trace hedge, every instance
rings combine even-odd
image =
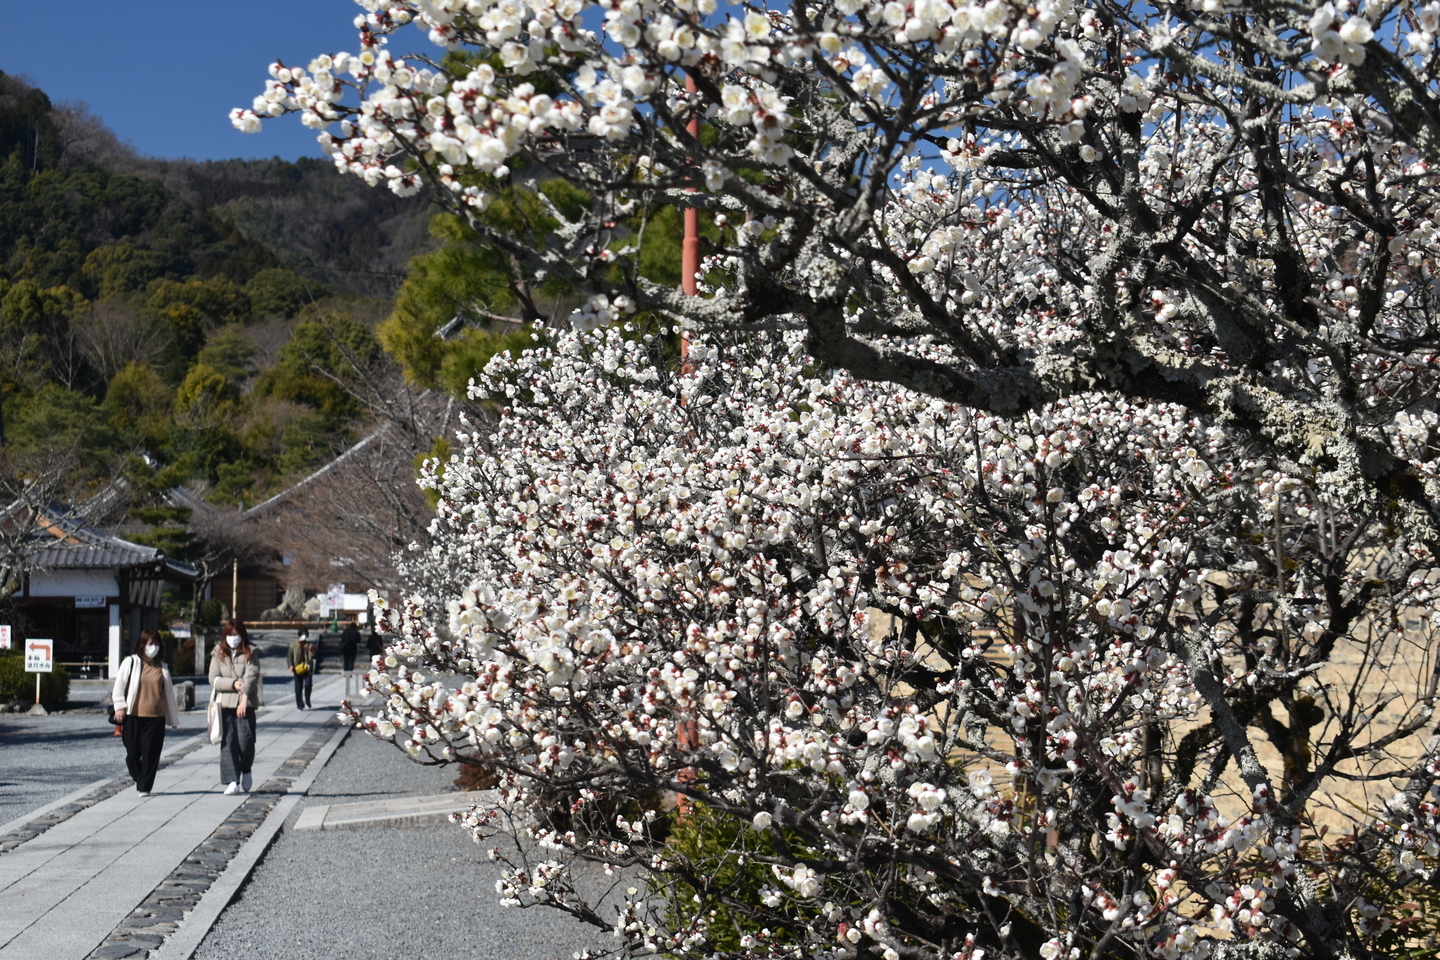
[[[17,651],[0,653],[0,704],[18,700],[27,703],[33,703],[35,694],[35,680],[33,674],[24,672],[24,655]],[[41,702],[47,709],[63,706],[68,700],[70,676],[65,668],[57,665],[51,673],[41,675]]]

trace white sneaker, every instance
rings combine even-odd
[[[233,795],[238,793],[240,788],[238,782],[232,781],[227,786],[223,792],[227,795]]]
[[[253,781],[251,772],[241,773],[240,789],[247,793],[251,791]]]
[[[149,791],[140,790],[137,794],[141,797],[146,797],[150,796]]]

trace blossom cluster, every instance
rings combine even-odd
[[[935,0],[914,4],[841,0],[813,8],[719,11],[715,0],[631,0],[593,5],[583,0],[483,0],[381,3],[362,0],[359,52],[324,54],[303,67],[275,63],[265,90],[250,107],[231,111],[232,124],[246,133],[259,130],[264,119],[295,111],[320,132],[320,143],[341,170],[407,195],[427,180],[462,208],[482,209],[486,199],[464,192],[463,169],[504,177],[517,157],[554,156],[555,144],[584,135],[619,144],[654,140],[670,159],[690,155],[709,168],[702,179],[708,190],[720,190],[719,170],[754,164],[785,171],[794,153],[793,135],[816,129],[781,91],[781,76],[790,72],[824,78],[851,118],[876,137],[902,93],[884,63],[888,51],[958,63],[986,89],[1024,89],[1023,108],[1037,117],[1081,125],[1088,106],[1081,77],[1107,39],[1102,19],[1066,0],[1026,4]],[[473,47],[496,52],[486,62],[432,66],[430,57],[397,58],[386,48],[394,35],[411,23],[442,48]],[[678,124],[694,114],[746,135],[720,137],[710,157],[699,157]],[[951,125],[971,114],[965,97],[948,104],[935,93],[925,97],[925,112]],[[1149,102],[1140,76],[1122,75],[1124,110],[1144,110]],[[710,83],[699,96],[682,91],[686,73]],[[604,14],[601,31],[587,29],[586,12],[593,6]],[[538,76],[561,79],[537,95]]]
[[[578,810],[655,783],[739,819],[756,837],[791,831],[808,852],[753,852],[766,866],[755,923],[800,923],[815,955],[869,941],[877,950],[950,949],[905,923],[911,909],[943,914],[979,891],[1031,911],[1028,846],[1037,835],[1068,858],[1065,872],[1046,875],[1052,896],[1085,904],[1071,923],[1079,945],[1111,926],[1157,942],[1163,957],[1207,957],[1219,937],[1260,942],[1292,933],[1277,905],[1307,894],[1302,847],[1314,839],[1277,813],[1267,772],[1237,810],[1212,764],[1177,739],[1205,715],[1189,644],[1212,651],[1199,664],[1246,662],[1203,624],[1204,583],[1230,542],[1312,508],[1300,483],[1230,447],[1225,434],[1173,407],[1139,407],[1099,395],[1076,398],[1023,418],[1000,418],[816,369],[797,338],[693,340],[682,369],[663,360],[667,332],[612,326],[545,339],[519,356],[498,355],[471,391],[503,411],[494,429],[462,435],[460,452],[425,474],[441,498],[433,545],[412,570],[441,569],[454,591],[409,596],[386,614],[398,637],[366,679],[383,700],[379,713],[352,718],[418,757],[488,763],[503,775],[500,808],[519,820],[558,793]],[[653,852],[649,813],[596,836],[531,822],[532,836],[558,853],[672,874],[719,869]],[[704,910],[663,922],[641,894],[628,900],[613,930],[630,951],[707,952]],[[535,868],[515,864],[504,885],[506,902],[572,903],[578,895],[555,866],[537,888]],[[896,894],[877,897],[854,871],[882,840],[910,871]],[[1278,690],[1305,651],[1300,642],[1220,681]],[[1387,848],[1432,859],[1423,818]],[[498,829],[487,809],[464,819],[480,840]],[[1012,952],[998,928],[980,937],[1000,957]],[[1295,605],[1294,624],[1329,615]],[[1126,860],[1138,848],[1157,869]]]
[[[1179,398],[1215,421],[1283,446],[1293,464],[1323,472],[1332,499],[1362,512],[1383,495],[1367,448],[1435,379],[1434,295],[1422,280],[1435,269],[1438,191],[1429,126],[1392,114],[1439,77],[1433,54],[1440,6],[1406,1],[1389,14],[1346,0],[1248,4],[1243,45],[1223,26],[1234,5],[1201,0],[1138,9],[1105,1],[848,0],[721,9],[713,0],[362,0],[358,52],[324,54],[304,67],[275,63],[263,94],[231,117],[242,130],[289,112],[315,127],[338,168],[406,196],[425,188],[513,258],[517,277],[571,282],[580,298],[626,296],[638,311],[689,314],[676,293],[645,281],[645,243],[661,242],[639,222],[662,203],[699,204],[726,221],[705,262],[703,327],[752,322],[808,327],[819,360],[998,413],[1027,409],[1101,385],[1149,402]],[[531,250],[486,222],[484,211],[515,166],[582,185],[594,202]],[[1236,125],[1257,95],[1281,105],[1269,127]],[[391,42],[422,34],[449,53],[396,56]],[[908,333],[942,336],[957,348],[937,362]],[[599,309],[574,313],[582,327],[628,315]],[[1364,417],[1345,410],[1346,396],[1364,397]],[[1234,51],[1266,50],[1263,64]]]

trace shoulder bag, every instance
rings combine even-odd
[[[220,704],[217,698],[213,681],[212,681],[210,698],[207,710],[207,729],[209,742],[213,744],[220,744],[223,738],[223,724]]]
[[[209,742],[213,744],[219,744],[223,738],[222,716],[219,704],[212,694],[208,707],[207,724]]]
[[[133,655],[125,658],[117,674],[117,680],[124,680],[122,687],[128,690],[129,676],[133,669]],[[116,704],[113,702],[105,706],[106,724],[113,726],[121,725],[115,718]],[[122,703],[122,709],[127,707]]]

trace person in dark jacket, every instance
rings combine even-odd
[[[347,625],[341,636],[341,649],[344,665],[344,670],[348,672],[353,670],[360,641],[360,632],[357,625],[353,622]]]
[[[298,710],[310,709],[313,680],[316,659],[314,647],[307,629],[301,628],[296,639],[289,647],[287,655],[287,667],[294,677],[295,695],[295,705]]]

